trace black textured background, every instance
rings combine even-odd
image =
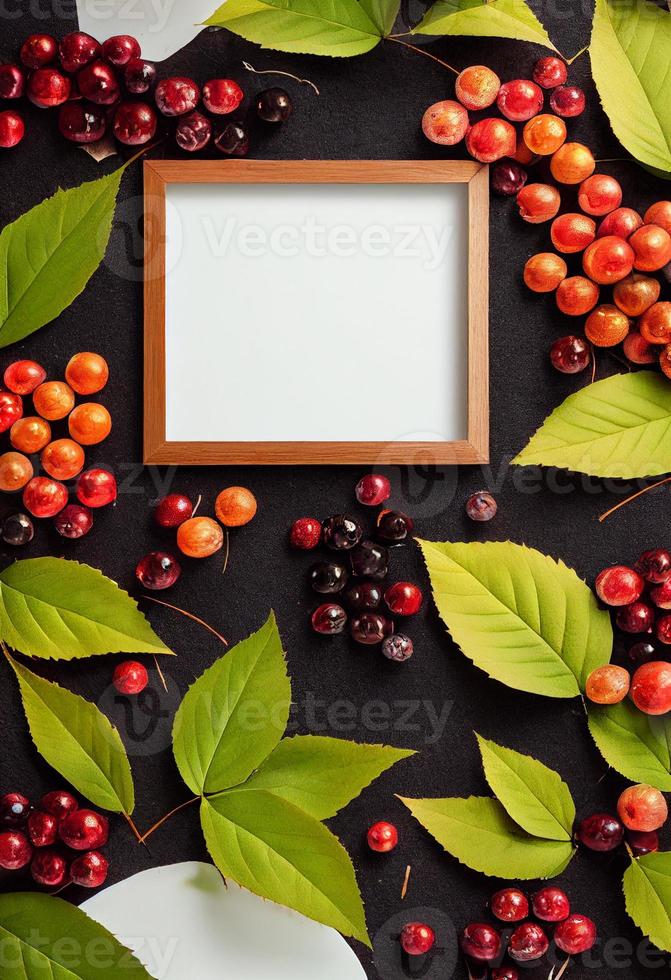
[[[330,824],[351,852],[382,959],[391,945],[389,918],[424,905],[447,914],[458,928],[483,914],[484,904],[496,885],[444,855],[393,796],[465,795],[487,792],[471,730],[539,757],[569,780],[580,814],[614,806],[621,785],[591,745],[580,704],[526,696],[489,681],[451,645],[431,605],[408,626],[417,646],[414,659],[399,669],[376,653],[312,635],[307,622],[312,603],[302,576],[311,558],[289,553],[285,532],[295,516],[350,511],[371,520],[353,501],[353,486],[361,471],[348,468],[229,468],[141,470],[142,315],[139,223],[140,167],[135,165],[123,180],[117,224],[106,261],[83,294],[57,321],[1,356],[0,367],[19,357],[35,357],[57,378],[76,350],[99,350],[111,364],[111,381],[101,397],[113,414],[112,438],[88,454],[88,460],[113,465],[122,484],[117,506],[100,513],[90,537],[68,544],[42,525],[24,555],[53,554],[79,557],[134,591],[134,564],[148,550],[173,544],[152,527],[149,504],[169,488],[203,496],[203,513],[211,512],[217,491],[230,484],[249,485],[260,501],[255,522],[232,535],[229,569],[221,576],[221,555],[202,563],[185,561],[181,581],[165,598],[202,616],[235,642],[260,625],[274,606],[288,654],[297,709],[296,728],[418,748],[421,754],[380,778]],[[415,516],[419,534],[429,539],[513,539],[562,558],[589,579],[611,560],[633,560],[641,549],[666,543],[667,496],[656,492],[602,526],[595,519],[623,489],[562,474],[531,472],[526,482],[507,463],[552,408],[588,378],[568,379],[551,371],[546,355],[550,341],[574,328],[548,301],[525,292],[519,281],[524,260],[548,244],[548,227],[522,224],[511,201],[494,198],[491,211],[491,466],[432,471],[390,468],[395,504]],[[316,81],[322,95],[288,82],[297,110],[287,125],[258,139],[251,156],[273,158],[428,158],[444,154],[421,137],[419,119],[429,103],[452,95],[453,75],[431,61],[388,41],[366,56],[348,60],[296,57],[261,50],[223,32],[206,32],[159,68],[161,74],[191,74],[201,82],[217,74],[237,77],[249,95],[270,83],[244,72],[243,58],[259,68],[281,67]],[[131,717],[109,689],[114,661],[106,658],[80,664],[39,667],[42,672],[101,704],[119,723],[132,757],[137,793],[136,823],[143,829],[187,797],[168,748],[170,716],[188,684],[222,652],[217,640],[175,613],[144,603],[154,627],[179,656],[164,663],[171,694],[155,684],[157,703]],[[618,857],[579,855],[562,879],[576,909],[597,919],[602,947],[568,976],[641,977],[665,973],[659,956],[646,962],[635,951],[642,939],[624,911],[619,882],[624,867]],[[0,216],[4,225],[54,191],[113,170],[117,159],[99,165],[57,135],[55,114],[28,109],[29,134],[21,147],[0,157]],[[181,813],[151,839],[149,852],[135,844],[124,822],[115,819],[110,847],[113,882],[152,865],[207,858],[194,809]],[[31,746],[12,674],[3,663],[1,790],[19,789],[34,797],[61,783]],[[431,42],[427,48],[458,67],[487,63],[506,79],[528,75],[540,49],[512,42],[455,38]],[[76,27],[70,6],[33,3],[5,4],[0,22],[0,56],[13,57],[23,37],[36,29],[62,34]],[[591,81],[588,56],[580,57],[569,78],[587,89],[588,111],[570,124],[571,137],[588,142],[599,159],[624,156],[611,133]],[[534,5],[562,52],[571,56],[588,42],[592,4],[553,0]],[[404,391],[388,391],[374,364],[359,362],[357,351],[334,350],[332,362],[324,365],[324,398],[338,398],[338,378],[344,372],[361,372],[363,398],[404,398]],[[615,162],[602,168],[623,180],[628,204],[642,209],[669,190],[631,162]],[[484,486],[494,489],[501,507],[496,522],[480,528],[465,520],[462,504],[469,493]],[[380,818],[392,819],[400,828],[401,844],[389,857],[373,856],[362,843],[366,826]],[[426,582],[417,551],[410,546],[393,552],[393,575]],[[411,976],[399,966],[376,971],[368,952],[357,946],[370,977]],[[448,976],[441,959],[411,975]],[[599,376],[620,368],[610,355],[599,354]],[[450,714],[437,742],[430,712]],[[413,865],[408,897],[401,903],[401,883],[407,863]],[[528,975],[546,978],[548,968]]]

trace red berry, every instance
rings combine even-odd
[[[86,144],[99,141],[105,134],[107,126],[107,117],[104,110],[90,102],[78,101],[70,101],[60,107],[58,124],[61,135],[72,142],[80,144]]]
[[[668,580],[664,583],[650,590],[650,598],[657,607],[666,610],[671,608],[671,580]]]
[[[512,156],[515,152],[517,141],[516,131],[510,122],[496,117],[490,117],[476,121],[466,134],[466,147],[470,155],[480,162],[487,163],[492,163],[506,156]]]
[[[620,237],[626,239],[643,225],[643,219],[640,214],[631,208],[623,207],[619,207],[605,216],[597,230],[597,238],[612,236]]]
[[[510,937],[508,945],[508,955],[517,962],[529,962],[540,958],[546,953],[549,947],[549,941],[543,929],[535,923],[528,922],[520,925],[516,928]]]
[[[392,635],[394,631],[394,623],[378,613],[370,613],[363,613],[352,619],[350,623],[350,635],[355,642],[366,645],[374,645],[382,643],[384,639]]]
[[[505,888],[494,894],[490,904],[492,914],[498,919],[504,922],[519,922],[527,918],[529,911],[529,903],[527,897],[521,890],[514,888]]]
[[[34,811],[28,816],[27,827],[28,835],[32,844],[38,848],[52,845],[56,842],[58,834],[58,819],[50,813],[39,811]]]
[[[661,715],[671,711],[671,663],[659,661],[652,661],[639,667],[633,675],[630,694],[635,706],[648,715]]]
[[[344,631],[347,621],[347,615],[344,609],[340,605],[333,603],[327,603],[319,606],[312,615],[311,620],[312,626],[315,632],[324,635],[332,635],[341,633]]]
[[[0,391],[0,432],[5,432],[19,419],[23,416],[23,402],[21,396],[12,392]]]
[[[215,139],[214,143],[217,149],[228,156],[242,157],[246,156],[249,151],[250,143],[250,134],[248,126],[244,121],[229,122]]]
[[[618,628],[625,632],[632,633],[639,633],[648,632],[653,625],[655,616],[652,607],[641,601],[638,601],[619,609],[616,617],[616,621]]]
[[[118,665],[115,669],[113,676],[113,684],[119,693],[127,695],[136,695],[140,693],[147,687],[149,679],[146,668],[140,663],[136,661],[127,661]]]
[[[502,943],[500,933],[492,926],[485,923],[471,923],[463,931],[460,938],[461,949],[465,956],[477,962],[491,962],[497,959],[500,953]]]
[[[66,880],[68,871],[66,859],[57,851],[53,849],[39,851],[34,857],[31,864],[31,874],[35,882],[46,887],[55,888],[63,885]]]
[[[411,658],[414,652],[414,646],[412,640],[404,634],[398,633],[394,633],[383,640],[381,649],[382,654],[388,659],[394,662],[402,663]]]
[[[133,58],[126,66],[124,72],[124,83],[129,93],[137,95],[144,94],[150,90],[154,83],[156,78],[156,69],[153,63],[141,58]]]
[[[626,837],[629,845],[632,851],[637,858],[659,850],[659,837],[656,831],[627,831]]]
[[[113,104],[120,98],[120,89],[118,80],[113,68],[103,61],[99,59],[86,66],[76,76],[79,89],[83,97],[96,104],[108,106]]]
[[[210,141],[212,134],[212,123],[202,112],[194,111],[180,118],[175,131],[176,142],[181,149],[187,152],[199,152],[205,148]]]
[[[0,833],[0,868],[11,871],[18,870],[29,864],[33,853],[33,848],[25,834],[16,830],[9,830]]]
[[[193,505],[190,499],[186,495],[177,493],[173,493],[168,495],[157,504],[154,510],[154,520],[160,527],[167,528],[176,528],[187,520],[190,519],[193,513]]]
[[[41,800],[40,805],[42,810],[54,816],[60,820],[77,810],[79,805],[77,800],[71,792],[64,790],[48,792]]]
[[[598,596],[607,606],[625,606],[637,601],[643,592],[644,582],[640,575],[631,568],[623,565],[617,565],[603,570],[597,577],[595,585],[595,590]]]
[[[624,828],[617,818],[605,813],[596,813],[582,820],[578,826],[576,836],[581,843],[589,849],[598,852],[610,852],[620,846],[624,837]]]
[[[21,360],[11,363],[4,372],[4,383],[11,392],[21,395],[29,394],[46,379],[46,372],[43,367],[33,360]]]
[[[398,840],[398,833],[396,828],[392,823],[381,821],[371,826],[367,833],[367,843],[371,850],[380,853],[387,853],[393,850],[397,846]]]
[[[24,94],[25,86],[25,76],[21,68],[14,64],[4,64],[0,66],[0,99],[14,99],[19,98]]]
[[[557,922],[566,919],[570,913],[570,902],[564,891],[555,886],[548,886],[532,896],[532,909],[535,917],[548,922]]]
[[[358,502],[366,506],[377,506],[385,502],[391,495],[391,485],[389,480],[385,475],[374,474],[367,474],[360,479],[355,488],[355,495]]]
[[[28,37],[21,48],[20,54],[20,58],[23,64],[27,67],[34,70],[41,68],[51,63],[55,58],[58,50],[58,46],[56,40],[52,36],[44,34],[35,34]]]
[[[18,113],[12,110],[0,111],[0,148],[7,149],[12,148],[19,144],[25,135],[25,125],[22,116]]]
[[[507,966],[504,967],[493,969],[491,974],[492,980],[519,980],[519,972],[515,967]]]
[[[597,938],[596,925],[588,918],[579,914],[574,914],[557,926],[554,935],[554,941],[558,948],[569,955],[578,955],[591,949]]]
[[[93,468],[82,473],[77,481],[76,492],[79,501],[86,506],[96,508],[106,506],[117,499],[117,485],[113,474],[100,468]]]
[[[584,91],[577,86],[566,86],[564,85],[555,89],[550,98],[550,105],[554,113],[559,116],[565,118],[570,118],[580,116],[586,107],[586,99]]]
[[[412,583],[406,582],[396,582],[386,590],[384,596],[385,601],[391,612],[397,615],[407,616],[416,614],[421,607],[423,599],[422,593],[418,586]]]
[[[30,812],[30,802],[26,797],[19,793],[9,793],[4,795],[0,799],[0,826],[12,828],[22,826]]]
[[[473,494],[467,499],[465,507],[467,515],[471,520],[478,522],[487,522],[493,519],[496,515],[498,508],[497,502],[493,496],[486,491],[480,491]]]
[[[156,88],[155,99],[160,112],[167,116],[178,116],[193,111],[197,106],[200,100],[200,90],[196,82],[187,77],[173,77],[160,81]]]
[[[146,103],[140,102],[121,102],[117,108],[114,116],[113,131],[116,138],[125,145],[142,145],[150,141],[155,134],[157,126],[157,117],[152,107]]]
[[[400,941],[402,948],[408,955],[417,956],[425,954],[434,946],[435,940],[435,934],[433,930],[429,925],[418,922],[412,922],[405,925],[402,930],[400,936]]]
[[[109,38],[103,43],[102,50],[103,57],[109,62],[116,67],[124,67],[133,59],[139,58],[141,54],[141,47],[137,39],[129,35],[116,35]]]
[[[543,106],[544,98],[541,88],[535,83],[527,79],[517,79],[503,84],[499,90],[497,97],[497,105],[503,116],[512,121],[527,121],[540,112]]]
[[[40,518],[54,517],[66,506],[68,498],[68,491],[64,484],[47,477],[34,477],[26,485],[23,492],[23,502],[24,506],[32,516]]]
[[[162,590],[172,587],[177,581],[181,574],[181,566],[175,557],[166,552],[150,552],[139,561],[136,567],[135,573],[138,580],[143,587],[152,590]]]
[[[103,846],[107,843],[109,832],[109,823],[106,817],[88,809],[78,809],[61,820],[59,827],[59,835],[64,844],[74,850],[81,851],[95,849]]]
[[[319,545],[321,539],[322,527],[321,522],[315,518],[309,517],[303,517],[295,521],[290,530],[289,539],[292,547],[301,550],[311,550],[315,548]]]
[[[90,531],[93,526],[93,515],[89,508],[76,504],[68,504],[54,519],[54,527],[58,534],[68,539],[76,540],[86,535]]]
[[[535,63],[533,71],[533,78],[542,88],[554,88],[564,83],[567,78],[567,65],[560,59],[553,56],[547,56],[541,58]]]
[[[73,32],[63,37],[59,46],[59,55],[62,67],[68,73],[75,73],[89,64],[95,59],[99,57],[101,52],[101,47],[98,41],[90,35],[84,32]]]
[[[591,357],[591,348],[584,338],[570,335],[559,339],[553,343],[550,349],[550,359],[554,368],[562,373],[571,374],[579,373],[588,367]]]
[[[71,93],[71,83],[69,79],[54,68],[48,67],[38,69],[29,77],[27,91],[28,99],[39,108],[51,108],[62,104],[67,101]]]
[[[70,876],[73,883],[81,887],[93,889],[98,888],[103,885],[107,877],[109,868],[109,862],[105,856],[98,851],[90,851],[73,860],[70,870]]]
[[[203,101],[206,109],[214,114],[228,114],[236,110],[242,101],[244,94],[239,85],[231,79],[215,79],[206,82],[203,88]]]
[[[636,571],[644,578],[646,582],[653,584],[662,584],[671,578],[671,553],[665,549],[659,548],[646,551],[639,557],[634,566]]]
[[[671,616],[669,615],[662,616],[657,622],[655,631],[657,638],[660,642],[666,645],[671,644]]]

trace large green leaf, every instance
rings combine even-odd
[[[550,840],[571,841],[576,812],[569,788],[558,774],[530,756],[524,755],[485,739],[478,735],[478,742],[481,753],[485,775],[492,790],[511,818],[528,833],[534,836]]]
[[[188,691],[175,717],[173,736],[173,752],[182,777],[194,794],[214,793],[243,782],[279,743],[287,724],[291,700],[291,692],[282,645],[273,614],[260,630],[238,644],[201,675]]]
[[[222,874],[262,897],[284,905],[370,945],[362,902],[351,861],[343,847],[324,825],[289,802],[265,790],[232,790],[202,801],[201,820],[208,850]]]
[[[134,807],[134,786],[128,757],[118,732],[103,713],[93,704],[54,683],[41,678],[10,658],[10,662],[16,674],[31,735],[38,750],[45,760],[94,805],[115,812],[131,814]]]
[[[412,33],[435,35],[463,35],[483,37],[498,37],[520,40],[539,44],[556,50],[542,24],[524,0],[490,0],[486,3],[479,0],[437,0]]]
[[[540,465],[560,467],[600,477],[633,478],[661,474],[671,470],[671,384],[661,375],[647,370],[610,377],[584,387],[569,396],[546,420],[527,445],[512,462],[518,465]]]
[[[596,4],[590,48],[593,76],[603,105],[617,138],[634,157],[645,164],[668,173],[671,169],[671,74],[668,69],[669,53],[671,49],[671,14],[646,0],[634,0],[624,3],[613,0],[596,0]]]
[[[400,0],[360,0],[360,4],[383,37],[391,33],[400,9]]]
[[[658,949],[671,951],[671,852],[660,852],[646,855],[633,861],[625,873],[623,883],[627,912],[636,924]]]
[[[116,200],[125,165],[111,174],[65,191],[61,190],[5,227],[0,234],[0,348],[14,343],[56,318],[83,290],[104,256],[111,231]]]
[[[297,53],[346,57],[363,54],[376,46],[381,38],[381,32],[358,0],[226,0],[205,23],[212,26],[224,27],[250,41],[271,49]],[[378,2],[375,6],[382,12],[383,8]]]
[[[579,694],[592,670],[609,662],[612,648],[612,629],[609,614],[599,609],[591,589],[567,566],[528,547],[508,542],[466,543],[439,543],[420,541],[426,562],[438,611],[456,642],[470,659],[492,677],[513,688],[547,696],[571,698]]]
[[[130,951],[122,945],[109,931],[89,917],[77,907],[57,897],[36,893],[13,893],[0,896],[0,946],[2,953],[2,980],[117,980],[122,977],[132,980],[151,980],[151,976]]]
[[[442,799],[401,799],[415,817],[444,849],[470,868],[493,877],[528,880],[539,878],[551,878],[560,875],[572,858],[575,849],[569,841],[542,840],[527,834],[512,820],[497,800],[481,797],[471,797],[467,799],[454,798]]]
[[[610,706],[601,706],[591,703],[587,704],[589,729],[599,750],[609,765],[618,772],[634,782],[652,785],[665,792],[671,792],[671,721],[666,717],[653,717],[640,712],[629,700]]]
[[[264,789],[287,800],[315,818],[322,820],[334,815],[383,772],[397,762],[414,754],[412,750],[406,750],[380,745],[361,744],[328,737],[307,735],[283,739],[241,789],[252,790]]]
[[[116,652],[168,654],[172,653],[156,635],[129,595],[97,570],[77,562],[59,558],[43,557],[15,562],[0,573],[0,639],[17,651],[38,658],[71,659]]]

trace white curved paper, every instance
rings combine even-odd
[[[142,46],[143,56],[151,60],[159,61],[169,57],[193,39],[202,29],[202,23],[218,8],[218,0],[76,0],[78,12],[80,29],[92,35],[102,42],[108,37],[119,34],[129,34],[135,36]]]
[[[106,927],[136,954],[156,980],[243,980],[366,980],[366,974],[352,950],[337,932],[273,903],[263,900],[232,883],[225,885],[218,871],[210,864],[187,862],[144,871],[99,892],[80,906],[87,914]]]

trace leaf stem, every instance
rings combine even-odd
[[[671,475],[661,480],[642,489],[631,495],[608,510],[599,516],[599,522],[602,523],[615,512],[629,503],[635,500],[650,491],[671,482]]]
[[[570,59],[565,59],[568,65],[572,65],[577,59],[589,50],[589,44],[581,49],[574,55]]]
[[[206,622],[194,614],[172,604],[151,596],[144,594],[142,598],[178,612],[188,618],[198,623],[215,636],[221,641],[223,645],[228,646],[228,640],[216,630]]]
[[[126,820],[134,835],[139,843],[143,843],[141,835],[130,815],[124,812],[123,815],[124,819]]]
[[[164,816],[157,822],[143,835],[138,837],[139,843],[146,844],[147,839],[173,816],[194,803],[200,801],[201,797],[200,796],[196,796],[179,805]]]
[[[389,35],[384,39],[401,45],[434,61],[451,71],[458,76],[459,71],[448,63],[427,51],[426,51],[419,47],[408,42],[401,40],[400,36]]]
[[[230,554],[230,539],[229,532],[227,526],[224,529],[225,544],[224,563],[222,569],[222,576],[226,573],[228,566]]]

